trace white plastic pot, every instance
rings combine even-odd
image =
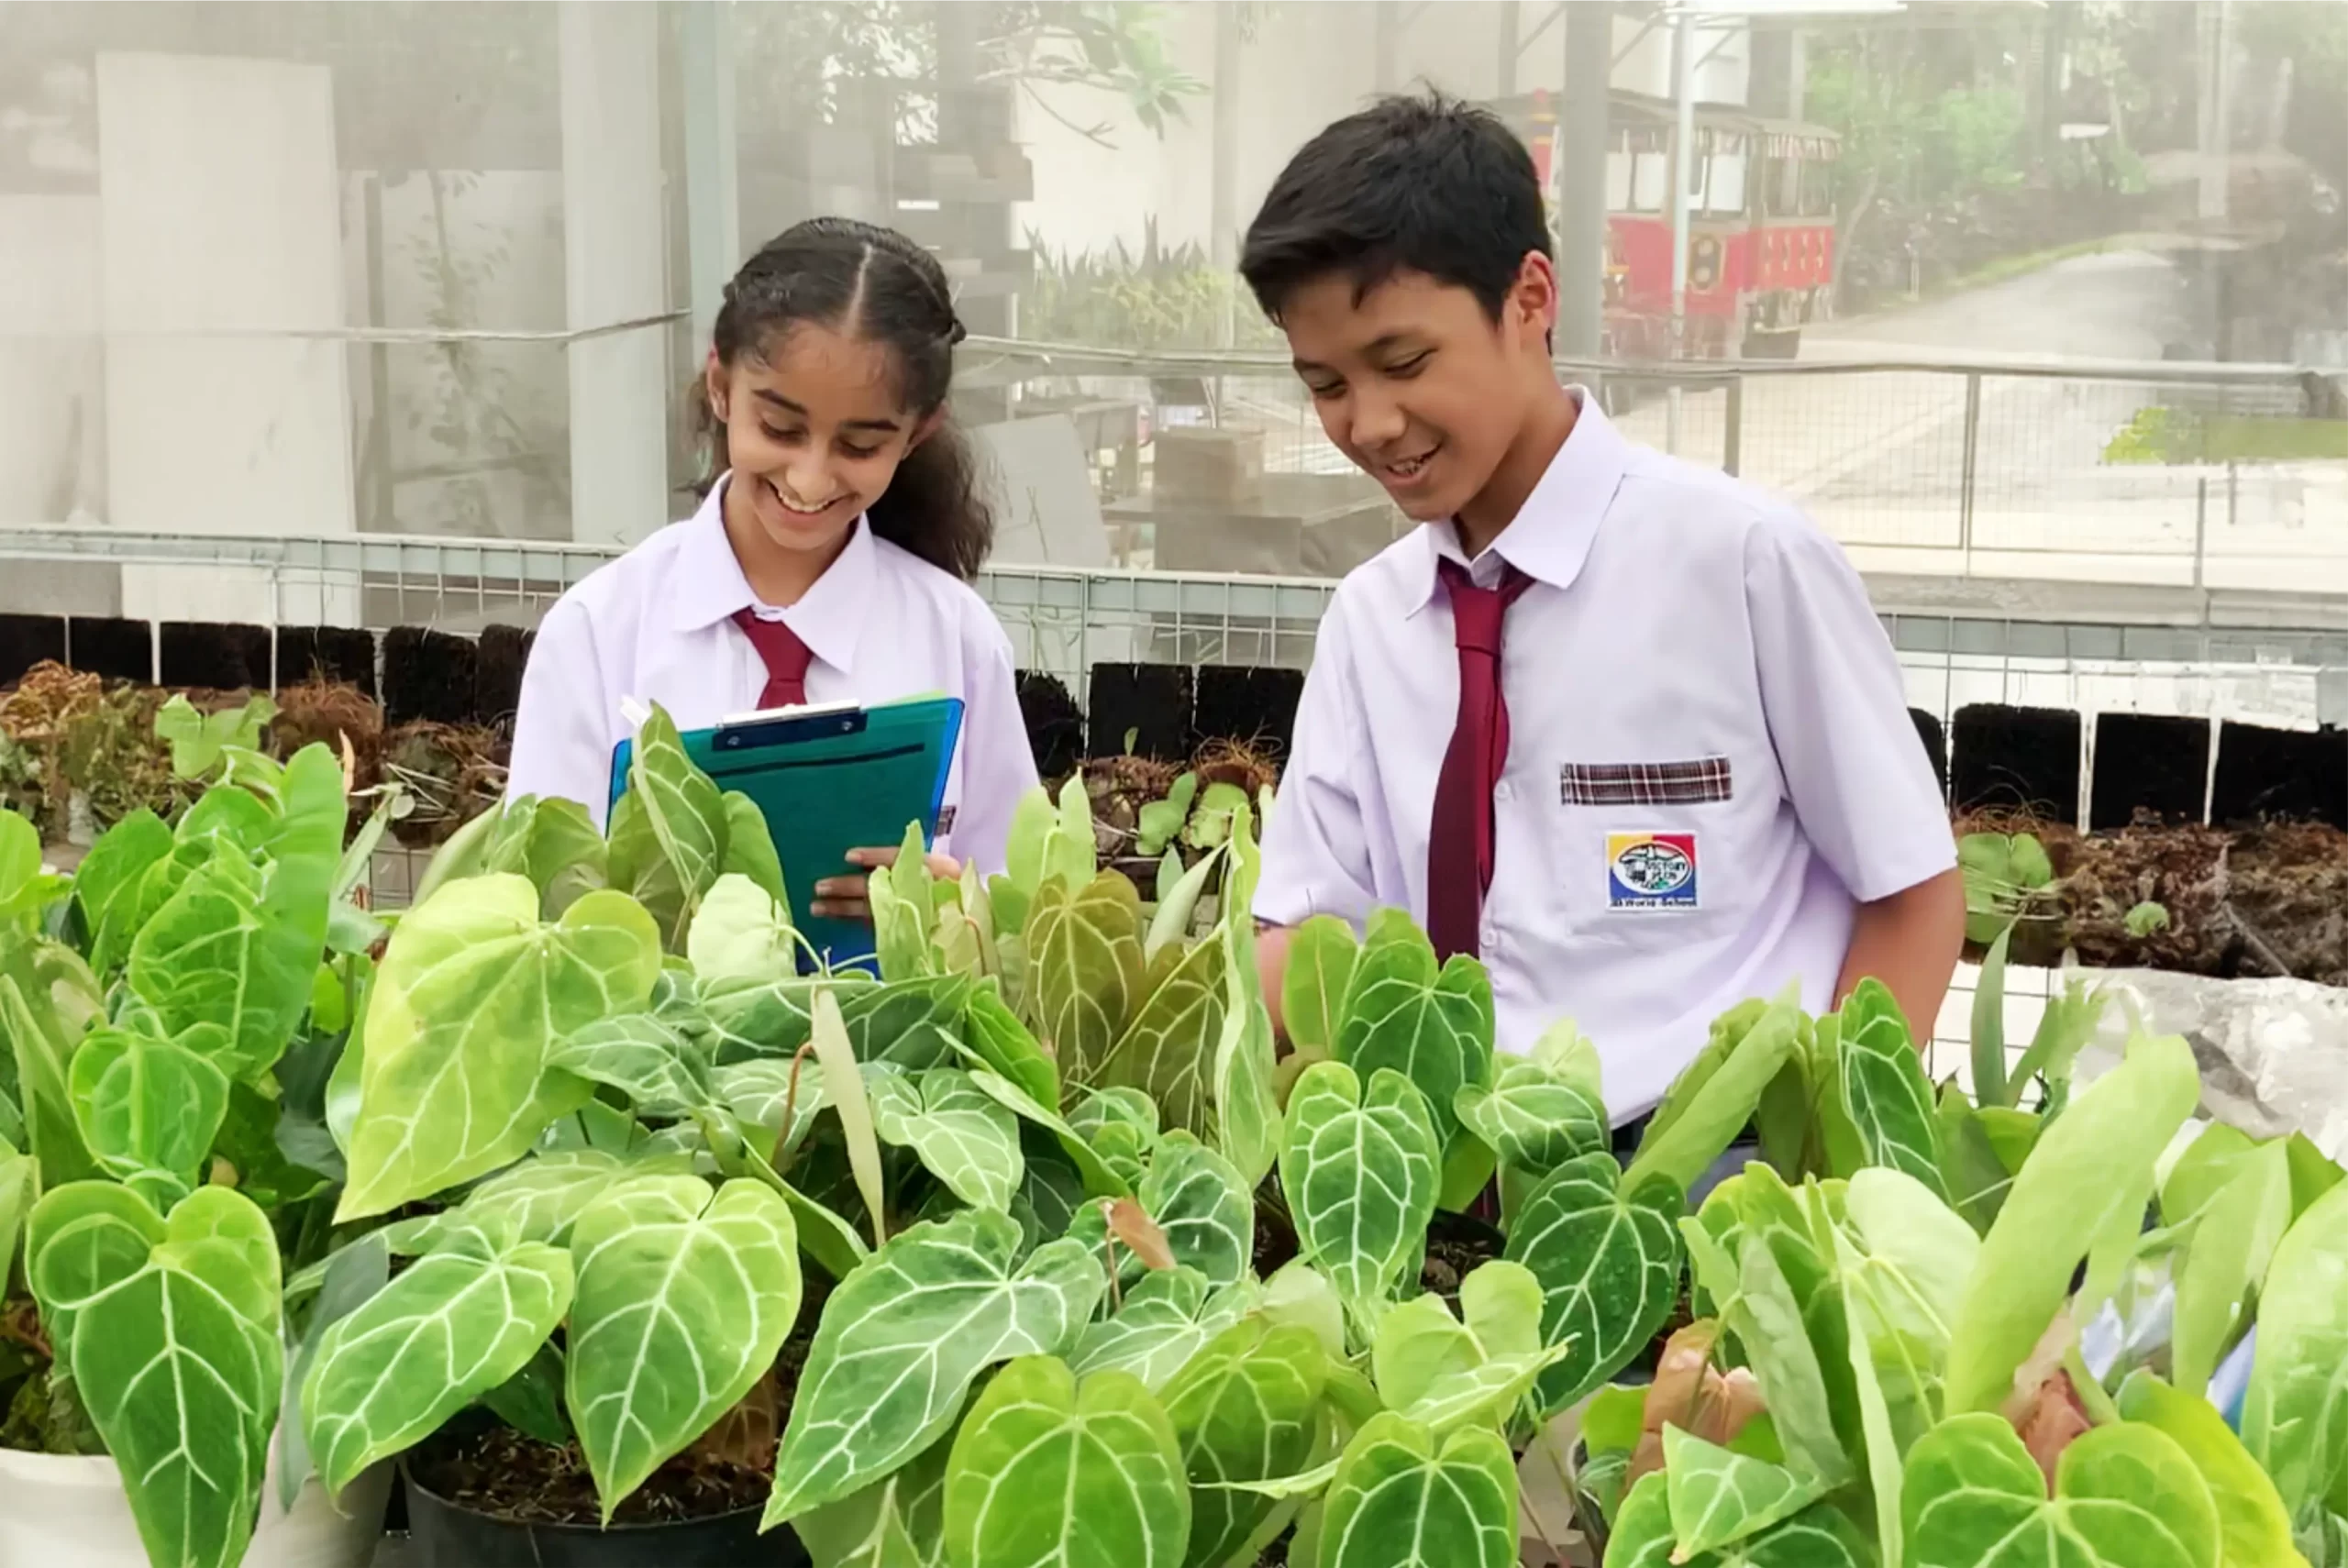
[[[110,1457],[46,1455],[0,1448],[0,1568],[150,1568],[116,1463]],[[280,1506],[273,1449],[253,1540],[243,1559],[244,1568],[368,1568],[381,1539],[393,1470],[386,1464],[363,1475],[346,1491],[339,1513],[314,1477],[305,1485],[290,1512]]]

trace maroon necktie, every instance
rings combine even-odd
[[[1493,876],[1495,835],[1493,790],[1504,767],[1509,743],[1509,723],[1500,679],[1503,621],[1507,609],[1531,584],[1531,580],[1509,566],[1498,589],[1479,588],[1460,564],[1445,558],[1438,568],[1454,613],[1459,674],[1459,699],[1455,728],[1438,778],[1429,834],[1428,933],[1440,958],[1460,953],[1479,956],[1481,910]]]
[[[763,620],[748,608],[736,612],[733,619],[749,639],[766,667],[769,676],[758,704],[760,711],[803,704],[806,701],[806,678],[813,657],[811,648],[781,620]]]

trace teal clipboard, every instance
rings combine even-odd
[[[815,951],[836,966],[869,961],[875,952],[872,929],[858,922],[815,919],[810,911],[816,881],[851,872],[846,857],[852,849],[899,845],[911,823],[919,823],[925,843],[934,845],[964,710],[959,699],[938,698],[861,709],[828,708],[754,715],[681,735],[688,756],[725,790],[738,790],[757,804],[769,827],[782,866],[794,923]],[[626,789],[633,745],[631,737],[614,748],[609,804],[615,808]]]

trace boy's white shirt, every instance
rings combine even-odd
[[[1488,587],[1511,564],[1534,581],[1507,614],[1501,657],[1512,740],[1495,795],[1495,870],[1479,938],[1494,987],[1501,1049],[1523,1054],[1552,1023],[1571,1018],[1600,1050],[1609,1107],[1622,1120],[1654,1105],[1726,1008],[1799,980],[1806,1007],[1823,1010],[1847,951],[1855,907],[1929,880],[1956,864],[1945,804],[1907,708],[1902,674],[1860,579],[1836,544],[1794,507],[1735,480],[1629,443],[1578,387],[1577,426],[1516,519],[1470,570]],[[1436,576],[1439,558],[1464,560],[1453,529],[1423,525],[1345,579],[1322,623],[1276,807],[1266,828],[1257,916],[1283,926],[1327,913],[1358,925],[1379,906],[1427,915],[1427,843],[1435,784],[1456,719],[1458,680],[1452,614]]]
[[[970,587],[858,525],[844,552],[797,603],[781,611],[758,604],[723,529],[723,478],[692,517],[670,525],[573,587],[546,613],[531,652],[516,720],[507,795],[557,796],[581,801],[601,824],[606,812],[612,752],[657,701],[683,730],[704,728],[758,708],[768,673],[755,648],[731,617],[742,608],[787,624],[814,652],[806,686],[811,703],[879,703],[937,691],[962,699],[966,712],[944,800],[950,815],[937,849],[1000,873],[1016,803],[1037,779],[1017,696],[1010,641],[991,610]]]

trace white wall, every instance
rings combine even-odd
[[[343,326],[343,271],[331,72],[323,67],[232,58],[102,52],[97,59],[102,306],[105,328],[108,521],[125,530],[216,536],[329,536],[354,532],[347,350],[334,339],[250,336],[260,331],[330,331]],[[124,570],[124,613],[136,617],[300,621],[349,613],[320,590],[298,604],[271,594],[256,574],[137,567]]]

